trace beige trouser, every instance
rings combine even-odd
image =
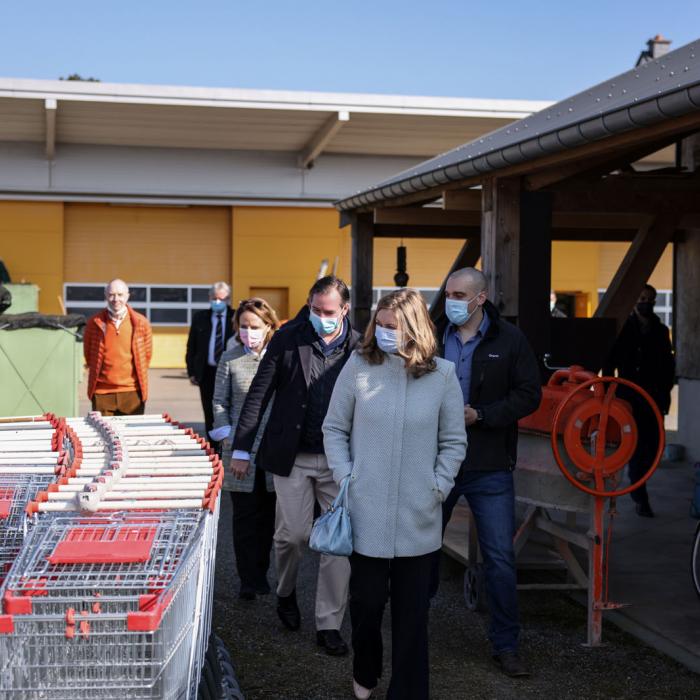
[[[278,578],[277,595],[288,596],[293,592],[296,586],[299,563],[307,545],[313,520],[314,500],[317,500],[323,512],[329,507],[338,492],[338,488],[333,479],[324,454],[298,453],[289,477],[274,475],[274,484],[277,497],[274,543]],[[317,584],[315,614],[316,628],[320,630],[340,630],[347,600],[350,571],[348,558],[321,554]]]

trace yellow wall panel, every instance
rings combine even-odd
[[[250,288],[267,287],[289,287],[289,312],[292,317],[306,302],[308,291],[316,278],[322,259],[329,259],[329,273],[337,255],[339,260],[337,275],[349,282],[351,248],[349,227],[338,229],[338,215],[335,209],[283,207],[234,207],[233,214],[233,304],[250,295]]]
[[[62,295],[63,243],[63,203],[45,202],[8,202],[0,202],[0,257],[7,267],[13,282],[27,281],[39,286],[39,312],[53,314],[62,313],[59,299]]]
[[[189,329],[181,327],[176,328],[172,327],[170,328],[158,326],[153,328],[153,355],[151,367],[156,368],[185,368],[185,360],[186,346]]]
[[[174,284],[208,284],[220,280],[230,281],[230,209],[225,207],[153,207],[71,204],[65,204],[65,253],[64,274],[66,282],[98,282],[120,277],[131,283]]]
[[[440,287],[462,246],[464,242],[458,240],[442,239],[405,239],[404,244],[407,249],[407,268],[410,286],[427,288],[434,287]],[[374,286],[381,287],[395,286],[393,278],[396,271],[396,249],[401,243],[401,239],[387,238],[377,238],[374,245]]]
[[[600,253],[600,244],[596,242],[569,242],[555,241],[552,245],[552,288],[560,292],[581,292],[586,294],[588,298],[588,313],[590,316],[597,305],[598,272]]]

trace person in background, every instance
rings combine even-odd
[[[462,415],[469,437],[467,456],[456,479],[455,486],[443,505],[443,529],[447,524],[460,495],[465,497],[473,514],[484,563],[486,589],[489,603],[490,619],[489,637],[493,648],[493,659],[504,673],[512,677],[528,676],[529,672],[518,654],[519,632],[516,567],[513,541],[515,526],[513,473],[517,459],[518,420],[536,411],[541,399],[541,376],[535,355],[522,332],[515,326],[501,319],[496,307],[487,300],[487,282],[483,273],[473,267],[454,271],[447,280],[445,310],[448,323],[438,331],[442,356],[454,364],[463,395]],[[439,557],[435,557],[433,591],[437,591]]]
[[[671,391],[675,381],[675,362],[669,330],[654,312],[657,293],[653,286],[646,283],[632,312],[623,325],[603,368],[603,375],[613,376],[616,369],[618,376],[638,385],[649,393],[662,415],[668,414],[671,401]],[[628,474],[631,483],[638,481],[649,470],[659,445],[659,433],[656,418],[644,399],[636,392],[620,385],[617,390],[617,396],[630,402],[638,431],[637,447],[629,463]],[[634,502],[637,514],[642,517],[655,517],[650,504],[646,483],[630,493]]]
[[[246,472],[261,421],[271,402],[270,416],[257,452],[257,466],[274,474],[274,484],[277,498],[274,542],[278,579],[278,617],[289,630],[299,630],[301,620],[296,594],[298,568],[310,534],[315,501],[323,511],[330,506],[338,492],[324,453],[322,426],[336,379],[360,337],[349,324],[349,291],[347,285],[334,275],[318,279],[311,289],[308,298],[309,313],[306,319],[301,314],[292,322],[282,327],[273,337],[250,388],[241,412],[234,440],[232,467],[237,472]],[[345,610],[350,569],[347,558],[321,555],[316,594],[315,619],[318,645],[331,655],[345,655],[349,649],[339,633]]]
[[[188,337],[186,353],[187,374],[191,383],[199,387],[200,397],[204,415],[207,438],[214,424],[212,406],[217,365],[228,341],[233,336],[233,311],[230,307],[231,288],[227,283],[220,281],[212,285],[209,295],[210,309],[201,310],[194,314]],[[218,441],[210,438],[210,444],[215,451],[219,449]]]
[[[114,279],[105,287],[106,308],[89,319],[85,327],[83,340],[85,361],[89,371],[87,393],[92,402],[92,408],[106,416],[143,414],[148,396],[148,369],[152,354],[152,334],[151,327],[146,317],[136,312],[128,305],[129,288],[122,279]]]
[[[258,594],[268,594],[270,590],[267,574],[269,567],[275,518],[275,498],[272,474],[255,467],[254,458],[267,420],[264,416],[252,450],[250,466],[246,471],[227,470],[223,486],[231,495],[233,514],[233,543],[240,582],[239,598],[252,601]],[[233,319],[235,333],[234,340],[222,355],[217,368],[213,402],[214,429],[210,432],[213,438],[222,442],[224,464],[231,458],[232,429],[237,425],[242,406],[269,342],[280,324],[274,309],[263,299],[253,298],[240,302]]]
[[[561,318],[566,318],[567,314],[562,310],[558,304],[557,294],[552,290],[550,293],[550,312],[552,317]]]
[[[428,637],[428,613],[432,558],[441,545],[442,503],[450,492],[467,448],[462,396],[452,363],[438,358],[433,325],[421,293],[412,289],[400,289],[382,298],[359,346],[337,380],[323,427],[328,463],[338,484],[349,477],[348,499],[353,535],[350,588],[350,609],[353,633],[353,686],[356,698],[368,698],[382,673],[382,615],[391,590],[392,648],[392,671],[387,698],[420,700],[429,698]]]

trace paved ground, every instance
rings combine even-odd
[[[586,617],[584,609],[562,593],[522,591],[523,654],[533,671],[532,679],[517,682],[503,677],[491,664],[486,637],[487,617],[465,610],[462,594],[462,568],[449,560],[443,566],[443,582],[431,612],[431,687],[434,700],[468,697],[505,699],[514,698],[700,698],[700,677],[608,623],[604,627],[605,646],[595,649],[584,647]],[[231,546],[230,501],[226,496],[222,502],[214,602],[214,628],[230,648],[247,699],[302,700],[351,697],[351,660],[331,658],[317,650],[313,627],[313,596],[317,558],[309,553],[302,568],[299,585],[300,604],[304,619],[300,633],[284,631],[275,614],[274,596],[259,597],[255,602],[239,601]],[[686,567],[694,521],[687,518],[691,471],[678,465],[662,471],[652,490],[659,517],[653,521],[643,521],[632,514],[626,501],[621,502],[614,557],[612,597],[635,603],[628,614],[641,613],[647,618],[646,628],[665,626],[671,619],[693,644],[700,629],[700,609],[691,589]],[[197,391],[179,370],[152,371],[152,396],[148,412],[167,411],[180,420],[193,422],[201,420]],[[387,612],[385,637],[388,646],[390,618]],[[386,677],[376,697],[384,696]],[[343,634],[350,638],[347,619]]]

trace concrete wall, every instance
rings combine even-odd
[[[399,171],[415,165],[420,159],[403,157],[322,155],[310,171],[297,168],[295,153],[122,147],[58,144],[54,163],[48,163],[40,143],[0,143],[0,194],[85,195],[122,195],[143,196],[318,199],[329,202],[387,178]]]

